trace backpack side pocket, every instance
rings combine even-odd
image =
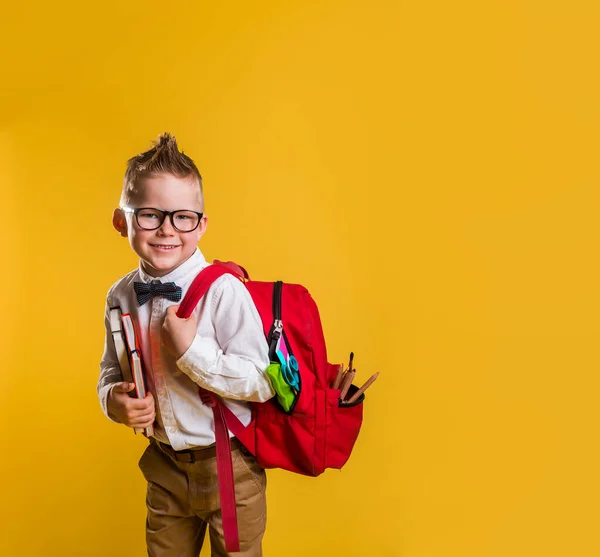
[[[340,389],[328,389],[327,396],[326,438],[325,449],[325,468],[341,468],[349,458],[359,433],[362,422],[364,393],[352,404],[345,404],[339,400]],[[358,387],[352,385],[348,392],[349,397],[357,391]]]

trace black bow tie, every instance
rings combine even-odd
[[[182,297],[182,289],[173,282],[162,283],[158,281],[153,281],[149,283],[134,282],[134,289],[136,293],[138,305],[142,306],[151,299],[156,296],[162,296],[174,302],[179,302]]]

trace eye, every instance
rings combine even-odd
[[[175,219],[181,221],[192,220],[196,218],[196,215],[188,213],[177,213]]]
[[[159,218],[157,213],[156,212],[148,211],[141,211],[139,214],[139,216],[145,219],[157,219]]]

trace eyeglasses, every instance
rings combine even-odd
[[[166,217],[168,216],[174,229],[180,232],[191,232],[197,228],[203,216],[203,213],[189,210],[166,211],[154,208],[143,208],[121,207],[124,212],[134,214],[137,223],[140,228],[146,230],[155,230],[161,227]]]

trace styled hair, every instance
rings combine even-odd
[[[158,141],[154,142],[152,148],[129,159],[127,163],[121,198],[121,206],[126,205],[137,191],[140,179],[151,177],[160,174],[171,174],[179,178],[193,177],[198,184],[200,201],[202,206],[204,205],[201,174],[192,159],[179,149],[175,137],[166,131],[158,137]]]

